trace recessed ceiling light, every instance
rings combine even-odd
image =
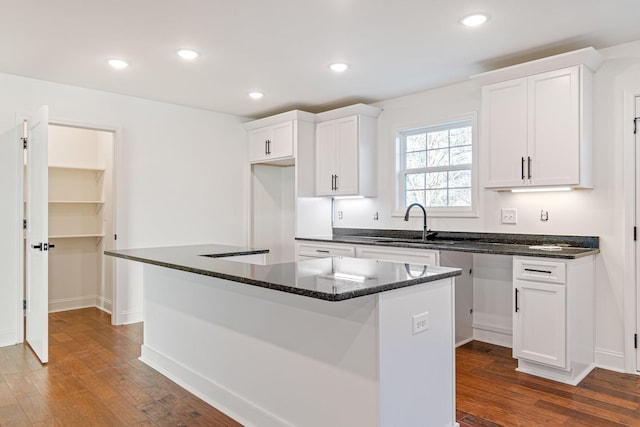
[[[334,63],[330,65],[330,69],[336,72],[344,72],[348,67],[348,65],[344,63]]]
[[[187,49],[181,49],[177,51],[177,54],[181,57],[186,60],[192,60],[198,57],[199,53],[193,50]]]
[[[128,67],[128,63],[126,61],[119,59],[109,59],[107,61],[110,66],[115,69],[123,69]]]
[[[249,93],[249,97],[250,97],[253,99],[259,99],[263,97],[265,95],[261,92],[255,91]]]
[[[461,20],[461,23],[466,26],[473,27],[478,26],[484,23],[488,20],[488,16],[484,14],[474,14],[466,17]]]

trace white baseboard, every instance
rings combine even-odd
[[[141,349],[141,355],[140,360],[214,407],[245,426],[278,427],[292,427],[289,423],[227,389],[214,381],[203,376],[185,366],[145,345]],[[246,416],[239,416],[240,412]]]
[[[472,326],[473,330],[473,340],[484,342],[501,346],[511,348],[513,343],[512,332],[510,329],[488,325],[480,324],[474,322]]]
[[[109,314],[112,314],[112,301],[105,298],[101,296],[97,296],[97,308]]]
[[[82,296],[70,298],[66,298],[51,300],[49,300],[49,313],[53,313],[58,312],[78,309],[94,307],[98,306],[97,301],[97,295],[92,295],[90,296]]]
[[[4,330],[0,330],[0,347],[12,346],[13,345],[17,344],[16,335],[16,330],[14,329],[6,329]]]
[[[122,322],[120,324],[124,325],[127,324],[138,323],[143,321],[143,315],[142,311],[125,311],[123,312],[122,312],[120,317]]]
[[[601,368],[618,372],[622,373],[626,372],[625,369],[625,359],[624,354],[620,352],[616,352],[599,348],[595,348],[595,366]]]

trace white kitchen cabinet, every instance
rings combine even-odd
[[[591,118],[587,113],[591,108],[585,104],[591,102],[592,72],[580,65],[485,86],[482,90],[483,136],[486,153],[486,188],[513,188],[531,186],[556,186],[591,187]]]
[[[318,114],[318,123],[316,129],[316,196],[376,196],[376,151],[377,145],[376,130],[377,126],[376,118],[380,110],[374,107],[360,104],[353,106]]]
[[[296,247],[297,259],[301,260],[313,258],[339,256],[373,259],[384,261],[439,266],[439,251],[426,249],[414,249],[382,246],[354,245],[339,243],[330,243],[307,241],[296,241]]]
[[[575,385],[590,372],[594,365],[594,301],[593,256],[573,260],[553,261],[529,257],[513,257],[513,356],[518,359],[518,371],[524,372]]]
[[[331,200],[313,197],[315,193],[315,134],[316,114],[294,110],[248,122],[243,125],[247,131],[250,154],[249,199],[250,215],[249,219],[248,246],[268,249],[267,264],[295,261],[295,255],[294,236],[326,235],[331,233]]]
[[[275,160],[294,159],[294,120],[288,120],[284,122],[252,130],[249,132],[250,146],[250,163],[258,163]]]

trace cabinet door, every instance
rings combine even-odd
[[[257,129],[250,132],[250,161],[254,162],[266,159],[267,157],[267,142],[271,137],[271,130],[269,126],[264,128]]]
[[[278,125],[271,126],[271,136],[268,153],[269,158],[276,158],[291,157],[294,155],[293,148],[293,121],[288,121]]]
[[[265,160],[279,159],[289,157],[293,157],[294,153],[293,121],[286,121],[284,123],[257,129],[250,132],[250,161],[255,163]]]
[[[561,368],[566,368],[567,364],[566,351],[567,342],[566,337],[566,289],[565,285],[519,280],[514,280],[514,296],[515,306],[513,318],[513,357],[520,358]]]
[[[316,195],[321,196],[332,195],[334,192],[334,177],[336,173],[336,121],[329,121],[317,124],[316,153]]]
[[[521,78],[482,87],[482,125],[483,145],[485,149],[485,188],[521,187],[525,185],[527,156],[527,78]]]
[[[361,258],[376,259],[382,261],[399,262],[437,266],[439,265],[439,252],[432,250],[411,250],[400,248],[365,246],[362,247],[356,247],[356,257]]]
[[[336,120],[336,137],[337,141],[336,146],[337,150],[336,163],[336,177],[334,185],[336,195],[358,195],[359,161],[359,147],[358,116],[352,116],[342,119]]]
[[[528,154],[531,158],[530,185],[574,185],[580,183],[580,94],[579,67],[566,68],[529,77],[528,83],[529,119]]]

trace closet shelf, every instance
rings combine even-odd
[[[106,202],[102,201],[80,200],[49,200],[48,204],[103,204]]]
[[[63,234],[61,235],[51,235],[50,234],[49,239],[59,239],[78,238],[103,238],[105,234]]]

